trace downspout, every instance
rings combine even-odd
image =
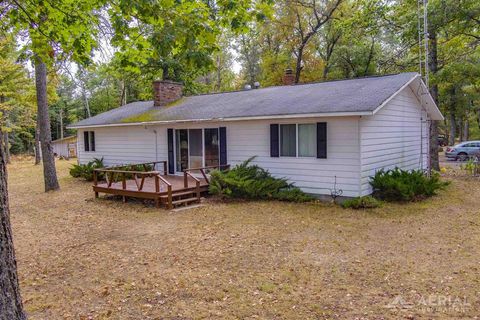
[[[146,130],[150,130],[154,133],[155,137],[155,162],[158,162],[158,133],[156,129],[150,129],[146,126],[143,128]],[[154,170],[156,169],[155,167]]]
[[[358,119],[357,123],[358,137],[357,141],[358,145],[358,154],[359,160],[358,158],[359,164],[359,185],[358,196],[361,197],[363,196],[362,175],[363,171],[362,150],[362,137],[361,133],[362,125],[362,117],[361,115]]]

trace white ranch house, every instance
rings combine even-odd
[[[427,169],[429,160],[429,121],[444,119],[417,72],[328,82],[282,86],[223,93],[181,97],[181,84],[165,81],[154,82],[155,101],[134,102],[69,126],[78,130],[78,159],[81,164],[96,158],[103,158],[106,166],[168,160],[168,174],[181,174],[185,169],[226,163],[235,165],[255,155],[254,162],[278,177],[285,177],[306,192],[317,195],[330,195],[336,180],[336,188],[343,190],[343,196],[354,197],[371,194],[369,179],[378,170],[384,168]]]

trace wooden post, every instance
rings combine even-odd
[[[196,193],[198,202],[200,203],[201,198],[200,187],[200,181],[197,180],[196,183]]]
[[[97,172],[95,169],[93,172],[93,176],[94,186],[97,186],[98,184],[97,176]]]
[[[126,174],[124,171],[122,174],[122,187],[124,191],[126,188]]]
[[[161,190],[160,189],[159,179],[158,175],[155,175],[155,189],[157,193]]]
[[[167,188],[168,194],[168,200],[167,207],[168,209],[172,209],[173,208],[172,197],[173,199],[172,194],[172,186],[170,185],[169,184]]]
[[[167,169],[167,163],[165,160],[163,163],[164,175],[167,175],[168,174]]]
[[[188,178],[187,173],[188,172],[184,171],[184,188],[187,188],[188,186]]]
[[[203,168],[201,169],[200,170],[207,184],[209,183],[209,181],[204,169]]]

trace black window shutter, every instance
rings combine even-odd
[[[167,133],[168,155],[168,170],[169,174],[175,174],[174,152],[174,144],[173,133],[173,129],[167,129]]]
[[[219,130],[219,138],[220,158],[220,165],[226,165],[227,163],[227,142],[226,131],[226,127],[220,127]]]
[[[96,151],[95,144],[95,133],[96,132],[92,131],[90,133],[90,147],[91,151]]]
[[[270,124],[270,156],[273,157],[279,157],[279,124]]]
[[[317,158],[326,159],[327,157],[327,123],[325,122],[320,122],[318,123],[317,124]]]
[[[89,144],[89,133],[88,131],[84,131],[84,151],[90,151]]]

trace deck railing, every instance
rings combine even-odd
[[[200,186],[200,179],[199,179],[192,174],[191,172],[185,171],[184,172],[184,187],[187,188],[188,188],[188,177],[192,178],[195,182],[196,186],[195,187],[197,200],[200,201],[201,197]]]
[[[201,167],[193,168],[189,168],[185,170],[184,171],[184,187],[187,188],[188,186],[188,176],[189,176],[198,180],[198,179],[194,177],[191,173],[193,172],[191,171],[200,171],[200,172],[208,185],[209,183],[209,179],[207,175],[207,170],[219,169],[222,170],[227,170],[230,168],[230,164],[226,164],[222,165],[216,165]]]
[[[163,175],[167,175],[168,174],[167,169],[167,161],[155,161],[153,162],[138,163],[132,164],[120,165],[108,167],[103,168],[106,169],[114,169],[132,171],[138,171],[139,166],[140,167],[144,167],[143,168],[145,172],[150,171],[160,171],[158,170],[157,169],[157,165],[161,164],[162,166]]]
[[[95,169],[93,172],[93,177],[95,196],[98,198],[100,192],[115,194],[121,195],[126,202],[126,197],[135,197],[155,199],[156,205],[159,206],[163,201],[170,210],[174,204],[188,203],[191,198],[181,198],[193,193],[199,202],[201,198],[201,193],[206,185],[202,185],[203,178],[207,185],[209,184],[209,178],[208,174],[210,170],[217,169],[225,170],[230,168],[230,165],[219,165],[191,168],[184,170],[184,189],[174,190],[172,183],[168,177],[167,165],[167,161],[150,162],[122,165]],[[193,180],[195,186],[189,186],[189,180]],[[192,174],[199,171],[203,177]],[[160,164],[163,170],[156,170]],[[153,178],[154,188],[152,188],[152,180],[146,178]],[[181,199],[172,201],[176,197]],[[162,186],[166,186],[166,190]]]
[[[162,193],[160,185],[162,184],[166,185],[167,193],[167,206],[170,210],[173,207],[172,202],[173,195],[172,194],[172,184],[162,176],[159,171],[154,170],[157,164],[162,163],[163,165],[163,174],[167,176],[167,161],[157,161],[155,162],[149,162],[145,163],[124,165],[118,166],[94,169],[93,174],[93,178],[94,186],[98,186],[99,177],[102,173],[107,184],[107,188],[111,188],[113,183],[121,181],[122,185],[122,190],[127,191],[127,180],[132,179],[135,181],[136,189],[135,191],[142,191],[145,183],[145,179],[148,178],[153,177],[155,182],[155,193]],[[145,171],[133,170],[138,168],[142,166]],[[159,199],[156,199],[157,207],[159,204]],[[94,196],[98,197],[98,192],[96,192]]]

